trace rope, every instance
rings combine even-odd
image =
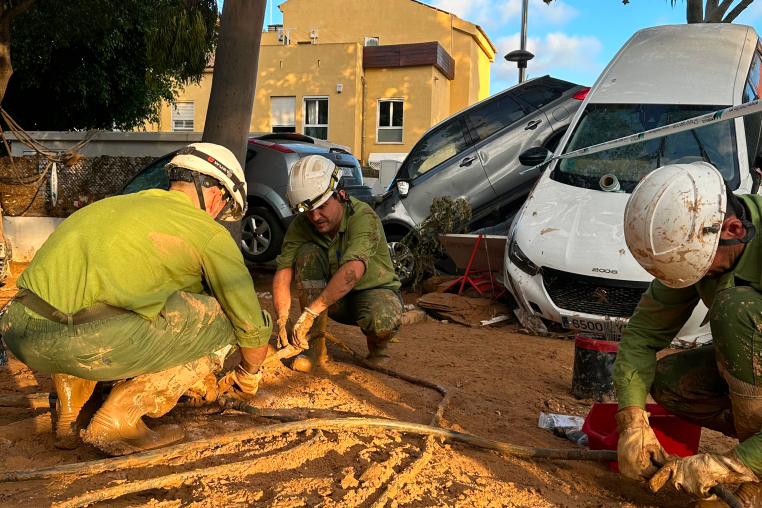
[[[66,164],[98,134],[101,130],[91,130],[87,132],[82,140],[70,147],[62,151],[54,151],[39,141],[35,139],[16,122],[10,116],[4,109],[0,106],[0,118],[6,122],[16,139],[42,157],[49,161],[45,170],[40,177],[32,181],[24,181],[24,178],[35,178],[33,177],[21,177],[18,171],[4,132],[0,129],[0,136],[9,155],[12,169],[18,182],[16,184],[1,180],[0,183],[8,185],[15,185],[26,186],[37,185],[37,188],[29,204],[19,213],[6,212],[5,216],[23,216],[33,205],[36,200],[53,163]],[[0,199],[0,205],[5,210],[7,208]]]

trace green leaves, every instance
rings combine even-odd
[[[208,56],[214,53],[217,37],[218,8],[215,0],[39,0],[29,10],[15,19],[11,28],[11,55],[14,71],[2,106],[27,130],[64,130],[100,128],[129,130],[140,127],[147,121],[158,121],[162,101],[173,101],[183,86],[201,80]]]

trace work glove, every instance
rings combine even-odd
[[[199,407],[216,402],[218,394],[218,382],[214,374],[210,373],[204,378],[200,380],[188,389],[185,394],[188,398],[188,405],[195,407]]]
[[[278,327],[277,336],[277,345],[279,349],[286,348],[289,344],[289,339],[288,328],[289,316],[288,314],[284,314],[277,319],[276,323]]]
[[[258,389],[259,383],[263,377],[260,369],[254,374],[249,373],[239,364],[235,369],[227,373],[224,377],[219,380],[217,388],[219,393],[228,395],[236,399],[245,401],[250,400],[254,397]]]
[[[703,498],[710,497],[709,489],[720,483],[731,484],[759,481],[754,473],[742,463],[733,450],[721,455],[701,454],[680,458],[666,464],[649,480],[649,485],[652,491],[656,492],[669,481],[676,489],[681,490],[696,497]]]
[[[662,448],[649,424],[649,413],[638,407],[629,407],[619,411],[616,415],[617,427],[619,438],[617,449],[618,464],[620,472],[626,477],[638,481],[644,481],[650,478],[663,466],[668,462],[677,458],[670,455]]]
[[[307,337],[306,337],[314,321],[319,315],[311,310],[307,307],[305,307],[301,315],[294,326],[292,333],[292,339],[291,344],[298,349],[309,349],[309,343]]]

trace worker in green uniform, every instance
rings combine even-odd
[[[189,388],[202,396],[212,396],[219,388],[245,398],[256,392],[272,326],[268,314],[260,309],[253,284],[238,247],[226,229],[214,220],[240,220],[245,211],[247,194],[243,170],[231,152],[222,146],[199,142],[181,149],[167,166],[170,191],[156,189],[103,199],[76,212],[62,223],[37,252],[29,266],[18,279],[19,292],[0,322],[3,339],[16,357],[34,370],[52,374],[58,397],[56,431],[58,447],[75,448],[83,440],[112,455],[123,455],[160,446],[183,438],[182,428],[171,426],[149,430],[141,416],[159,417],[169,411]],[[127,380],[115,383],[107,399],[88,423],[84,407],[99,381]],[[217,385],[215,373],[236,345],[241,348],[242,362]]]
[[[273,283],[273,297],[278,327],[278,346],[283,347],[289,344],[307,351],[295,359],[292,368],[306,373],[326,359],[325,330],[327,316],[343,324],[359,326],[366,337],[370,360],[379,364],[388,359],[387,347],[400,326],[403,304],[399,290],[400,283],[393,267],[384,232],[379,217],[368,205],[348,196],[341,188],[341,171],[333,162],[322,156],[312,155],[300,159],[291,170],[287,191],[287,196],[293,211],[298,215],[290,225],[284,239],[281,253],[276,260],[277,270]],[[302,313],[290,332],[291,279],[295,279]]]
[[[666,166],[649,173],[632,192],[624,216],[625,242],[642,267],[656,277],[642,298],[622,335],[613,375],[619,400],[618,425],[618,458],[620,471],[629,478],[650,482],[653,491],[668,483],[698,498],[709,498],[709,489],[720,483],[741,484],[735,495],[748,507],[762,505],[762,489],[758,475],[762,475],[762,304],[762,239],[756,233],[762,226],[762,197],[754,195],[735,196],[714,166],[704,162]],[[738,445],[722,454],[703,453],[681,459],[667,454],[657,441],[644,409],[648,392],[662,407],[688,421],[740,439]],[[706,319],[710,324],[714,344],[665,356],[657,362],[656,352],[669,346],[701,300],[710,309]]]

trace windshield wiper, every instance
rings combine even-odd
[[[711,165],[713,165],[706,151],[704,146],[700,140],[694,129],[691,129],[691,132],[699,147],[701,156],[703,160]]]
[[[661,140],[660,145],[657,151],[657,169],[661,167],[665,149],[666,147],[666,136],[665,136],[661,138]]]

